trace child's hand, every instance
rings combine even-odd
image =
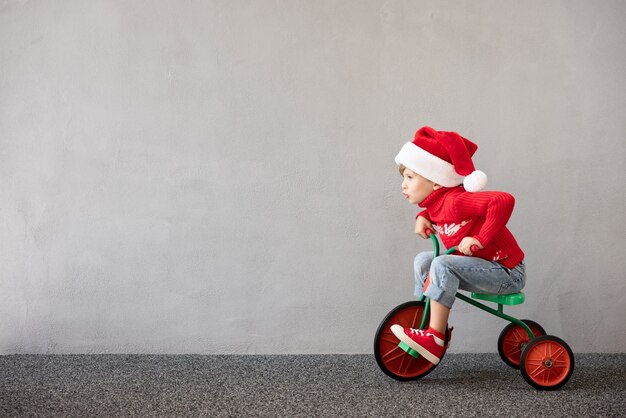
[[[457,247],[457,250],[462,253],[469,256],[472,256],[473,254],[471,250],[471,247],[475,245],[481,249],[485,248],[482,245],[476,238],[472,237],[465,237]]]
[[[426,231],[428,229],[432,230],[434,232],[435,230],[431,221],[422,216],[418,216],[416,220],[415,231],[416,234],[425,239],[429,239],[429,236],[427,236]]]

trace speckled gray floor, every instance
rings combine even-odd
[[[438,368],[425,378],[404,384],[390,379],[380,371],[371,355],[264,356],[116,355],[22,355],[0,356],[0,416],[200,416],[223,417],[266,416],[306,417],[315,416],[498,416],[553,417],[626,416],[626,354],[576,354],[576,371],[566,386],[555,392],[537,392],[525,382],[519,373],[505,365],[496,354],[448,354]]]

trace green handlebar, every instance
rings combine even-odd
[[[434,233],[429,229],[427,229],[426,232],[429,236],[433,243],[434,250],[435,256],[439,256],[439,242]],[[453,246],[444,253],[447,255],[454,253],[457,249],[456,246]],[[476,245],[472,245],[471,249],[472,253],[479,251],[480,248]]]
[[[439,256],[440,249],[439,245],[439,241],[434,233],[430,232],[429,236],[433,244],[435,256]],[[444,253],[447,255],[451,254],[456,251],[456,247],[454,246],[453,246]]]
[[[435,234],[431,232],[429,235],[430,238],[433,243],[434,251],[434,255],[435,257],[439,256],[439,244],[438,240],[435,235]]]

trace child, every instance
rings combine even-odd
[[[501,192],[479,192],[486,184],[486,174],[475,170],[471,157],[477,149],[477,145],[454,132],[437,131],[429,127],[423,127],[416,132],[414,141],[405,144],[395,159],[403,177],[402,192],[407,200],[425,209],[416,216],[416,233],[423,238],[427,238],[426,230],[436,224],[443,244],[448,248],[456,245],[457,251],[452,255],[444,255],[434,258],[434,252],[419,253],[415,259],[415,294],[418,298],[423,294],[430,298],[431,311],[429,328],[425,330],[414,329],[393,325],[390,329],[398,338],[432,363],[437,364],[443,356],[446,327],[457,289],[482,293],[505,294],[518,292],[524,287],[526,280],[524,254],[511,233],[506,227],[514,206],[514,198],[509,194]],[[428,274],[430,278],[427,288],[423,288]]]

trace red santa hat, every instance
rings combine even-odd
[[[418,174],[444,187],[454,187],[462,184],[467,191],[472,192],[480,191],[486,186],[487,176],[482,171],[476,170],[471,157],[478,148],[476,144],[454,132],[437,131],[430,127],[426,126],[421,128],[416,132],[414,140],[405,144],[395,158],[395,162],[399,165],[403,165]]]

